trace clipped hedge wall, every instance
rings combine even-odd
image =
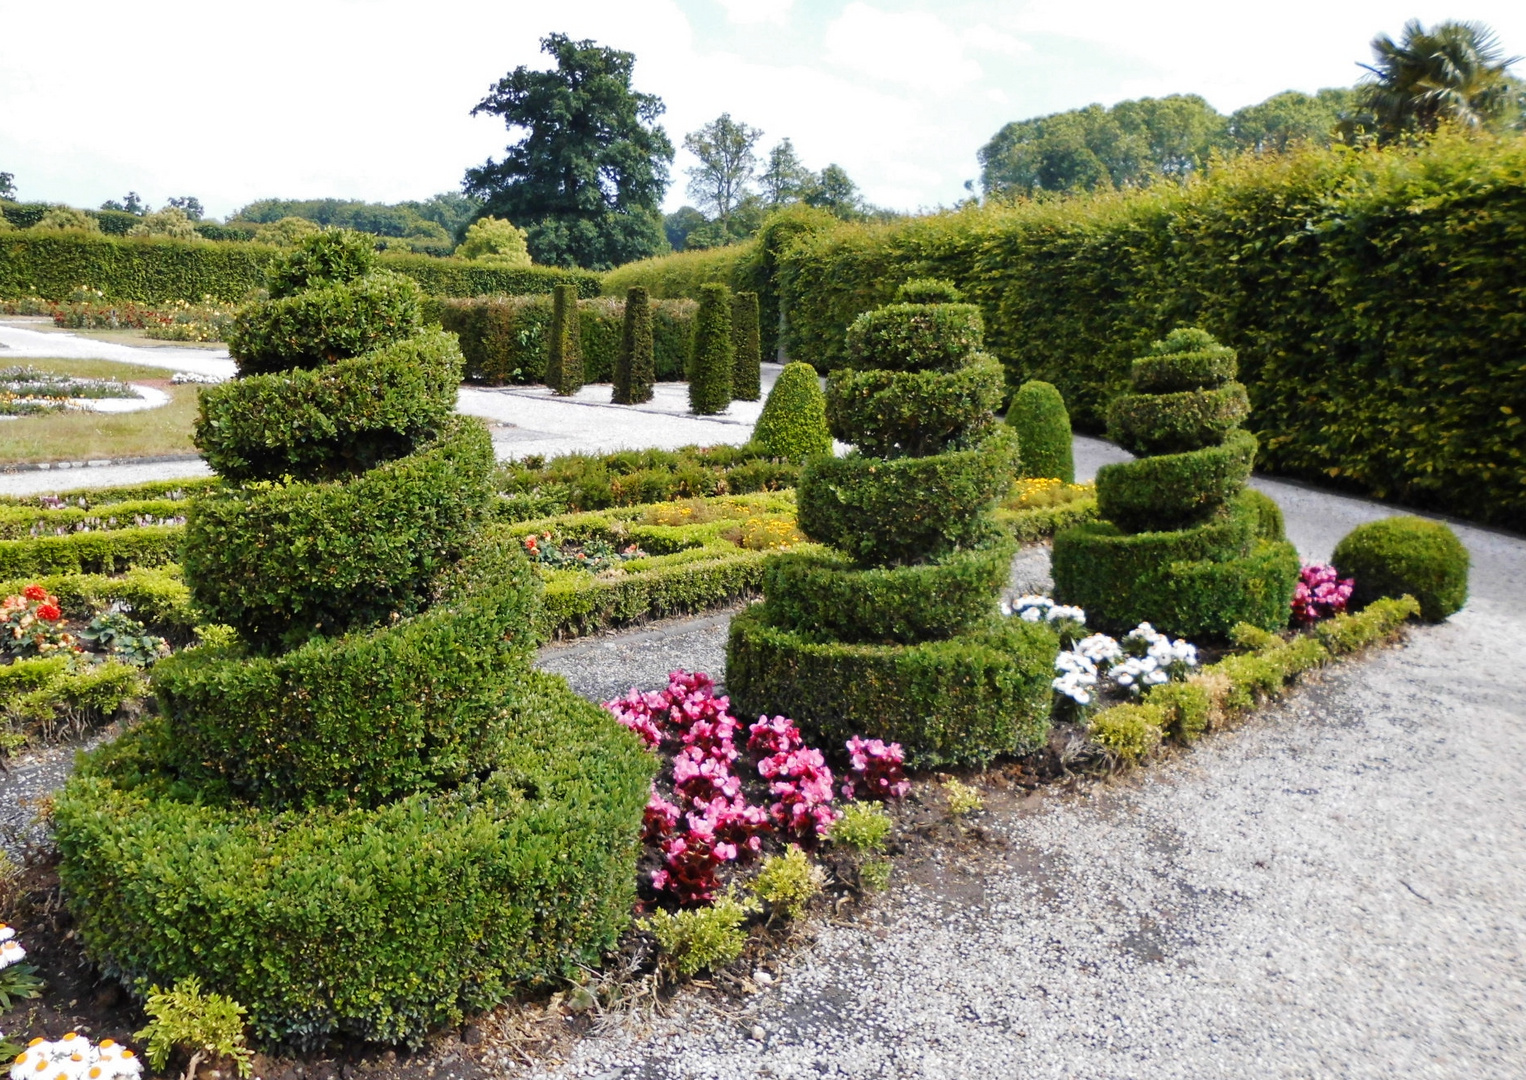
[[[545,379],[550,350],[552,311],[550,296],[484,296],[425,303],[426,318],[438,320],[444,329],[458,334],[469,380],[490,385],[538,383]],[[613,379],[623,332],[624,300],[597,298],[579,303],[579,331],[586,382],[607,382]],[[683,380],[697,306],[691,300],[650,300],[653,371],[658,382]]]
[[[1125,387],[1131,361],[1176,323],[1193,322],[1238,350],[1264,469],[1421,504],[1516,529],[1526,528],[1526,364],[1526,323],[1516,317],[1526,280],[1526,140],[1441,136],[1418,148],[1363,152],[1308,149],[1281,156],[1246,156],[1218,166],[1200,183],[1119,194],[950,212],[890,225],[846,226],[800,238],[779,257],[788,355],[826,369],[844,366],[846,329],[861,312],[889,301],[901,281],[928,276],[951,278],[984,314],[987,347],[1006,364],[1010,389],[1035,377],[1057,385],[1081,428],[1100,430],[1108,402]]]
[[[284,250],[254,243],[170,240],[163,238],[128,238],[20,231],[0,233],[0,297],[36,296],[61,301],[81,285],[102,290],[107,300],[158,303],[180,300],[199,301],[207,296],[226,301],[242,300],[250,291],[264,287],[266,269]],[[557,283],[573,283],[584,298],[599,294],[599,276],[589,272],[542,267],[504,268],[418,255],[384,254],[377,256],[378,266],[414,278],[427,294],[446,296],[514,295],[550,293]]]
[[[136,567],[155,567],[178,560],[184,536],[183,526],[163,525],[76,533],[64,536],[44,536],[36,538],[0,541],[0,578],[32,577],[55,574],[110,574]]]

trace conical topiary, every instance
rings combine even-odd
[[[757,294],[752,292],[734,293],[732,305],[732,330],[734,357],[732,395],[735,400],[758,401],[761,395],[759,304]]]
[[[726,286],[712,283],[699,286],[699,305],[695,318],[691,354],[689,395],[691,411],[699,415],[711,415],[723,412],[728,408],[732,399],[732,380],[734,364],[731,318],[731,293]]]
[[[771,389],[754,429],[752,441],[769,455],[793,461],[802,461],[812,456],[832,453],[833,441],[827,425],[825,400],[817,373],[811,365],[801,362],[792,362],[784,367]]]
[[[550,347],[545,376],[546,383],[557,395],[568,396],[576,394],[584,384],[584,370],[581,346],[577,287],[570,284],[560,284],[554,288]]]
[[[541,584],[517,543],[480,532],[491,497],[492,443],[480,422],[453,413],[463,361],[452,335],[418,328],[416,285],[375,271],[367,239],[323,232],[271,273],[272,297],[238,315],[239,378],[204,391],[195,439],[227,483],[192,503],[182,555],[187,581],[206,619],[233,628],[233,640],[186,649],[153,668],[159,712],[83,761],[55,804],[61,880],[90,958],[134,992],[189,976],[241,1003],[259,1040],[316,1048],[336,1036],[411,1043],[615,943],[631,909],[639,823],[653,772],[651,758],[601,710],[573,695],[562,680],[531,671]]]
[[[863,314],[847,334],[852,368],[832,373],[825,398],[832,434],[857,446],[846,458],[819,456],[808,461],[798,482],[799,526],[809,537],[838,549],[829,555],[786,553],[770,558],[764,573],[765,601],[734,617],[728,642],[727,685],[739,715],[790,715],[825,744],[860,735],[899,741],[915,764],[974,763],[1039,746],[1046,735],[1057,641],[1050,627],[999,617],[995,598],[1008,576],[1014,545],[992,524],[991,509],[1010,486],[1017,461],[1014,435],[994,420],[1003,380],[1001,365],[980,350],[982,333],[979,309],[961,304],[900,303]]]
[[[1056,478],[1068,483],[1074,483],[1073,437],[1069,416],[1060,392],[1050,383],[1034,380],[1022,384],[1009,407],[1006,421],[1018,434],[1021,458],[1020,476],[1027,478]]]
[[[614,369],[612,402],[619,404],[636,404],[650,401],[653,395],[654,373],[654,343],[648,290],[644,287],[635,286],[628,289],[625,302],[622,338]]]
[[[1257,439],[1239,426],[1250,410],[1244,386],[1236,381],[1236,354],[1200,329],[1179,328],[1131,366],[1133,393],[1115,399],[1108,411],[1109,435],[1139,460],[1102,467],[1096,477],[1100,521],[1061,532],[1053,542],[1053,573],[1057,599],[1086,608],[1089,624],[1116,633],[1146,620],[1167,634],[1222,639],[1241,621],[1273,631],[1286,625],[1301,564],[1292,545],[1259,537],[1268,514],[1244,493],[1257,450]]]

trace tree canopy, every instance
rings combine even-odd
[[[1477,22],[1443,22],[1428,30],[1418,19],[1408,21],[1398,42],[1382,33],[1372,41],[1374,63],[1361,65],[1370,74],[1359,89],[1363,106],[1371,112],[1379,138],[1392,139],[1409,133],[1434,131],[1442,121],[1476,129],[1506,118],[1520,95],[1507,69],[1520,58],[1506,57],[1494,32]]]
[[[632,89],[633,54],[553,33],[541,41],[542,50],[556,59],[556,69],[547,72],[520,66],[500,80],[471,112],[500,116],[511,133],[523,133],[506,148],[503,158],[466,171],[464,186],[466,193],[483,201],[483,213],[505,218],[528,231],[530,252],[537,263],[601,269],[661,252],[667,247],[659,206],[667,187],[674,148],[657,120],[665,109],[659,98]]]
[[[763,134],[762,130],[733,120],[729,113],[722,113],[718,118],[685,136],[684,145],[698,160],[699,164],[686,170],[689,180],[687,191],[703,210],[707,210],[720,221],[725,222],[737,206],[748,194],[753,183],[758,163],[753,148]]]

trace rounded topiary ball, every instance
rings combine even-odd
[[[772,456],[798,461],[811,456],[832,453],[833,444],[827,423],[825,399],[815,368],[805,362],[792,362],[784,367],[770,392],[754,429],[753,441]]]
[[[1005,421],[1018,432],[1020,451],[1020,475],[1024,478],[1057,478],[1067,483],[1074,483],[1074,468],[1071,423],[1063,398],[1058,389],[1048,382],[1034,380],[1023,383],[1014,397]]]
[[[1357,610],[1380,598],[1412,595],[1420,602],[1422,618],[1439,623],[1463,607],[1468,594],[1469,553],[1451,528],[1442,523],[1413,516],[1398,516],[1358,526],[1338,544],[1331,559],[1339,575],[1356,579],[1350,606]]]

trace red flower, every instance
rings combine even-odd
[[[38,607],[36,614],[41,619],[45,621],[57,621],[62,618],[62,613],[58,606],[52,603],[44,603]]]
[[[39,601],[46,600],[48,595],[45,589],[39,585],[33,584],[25,587],[23,591],[24,597],[30,601]]]

